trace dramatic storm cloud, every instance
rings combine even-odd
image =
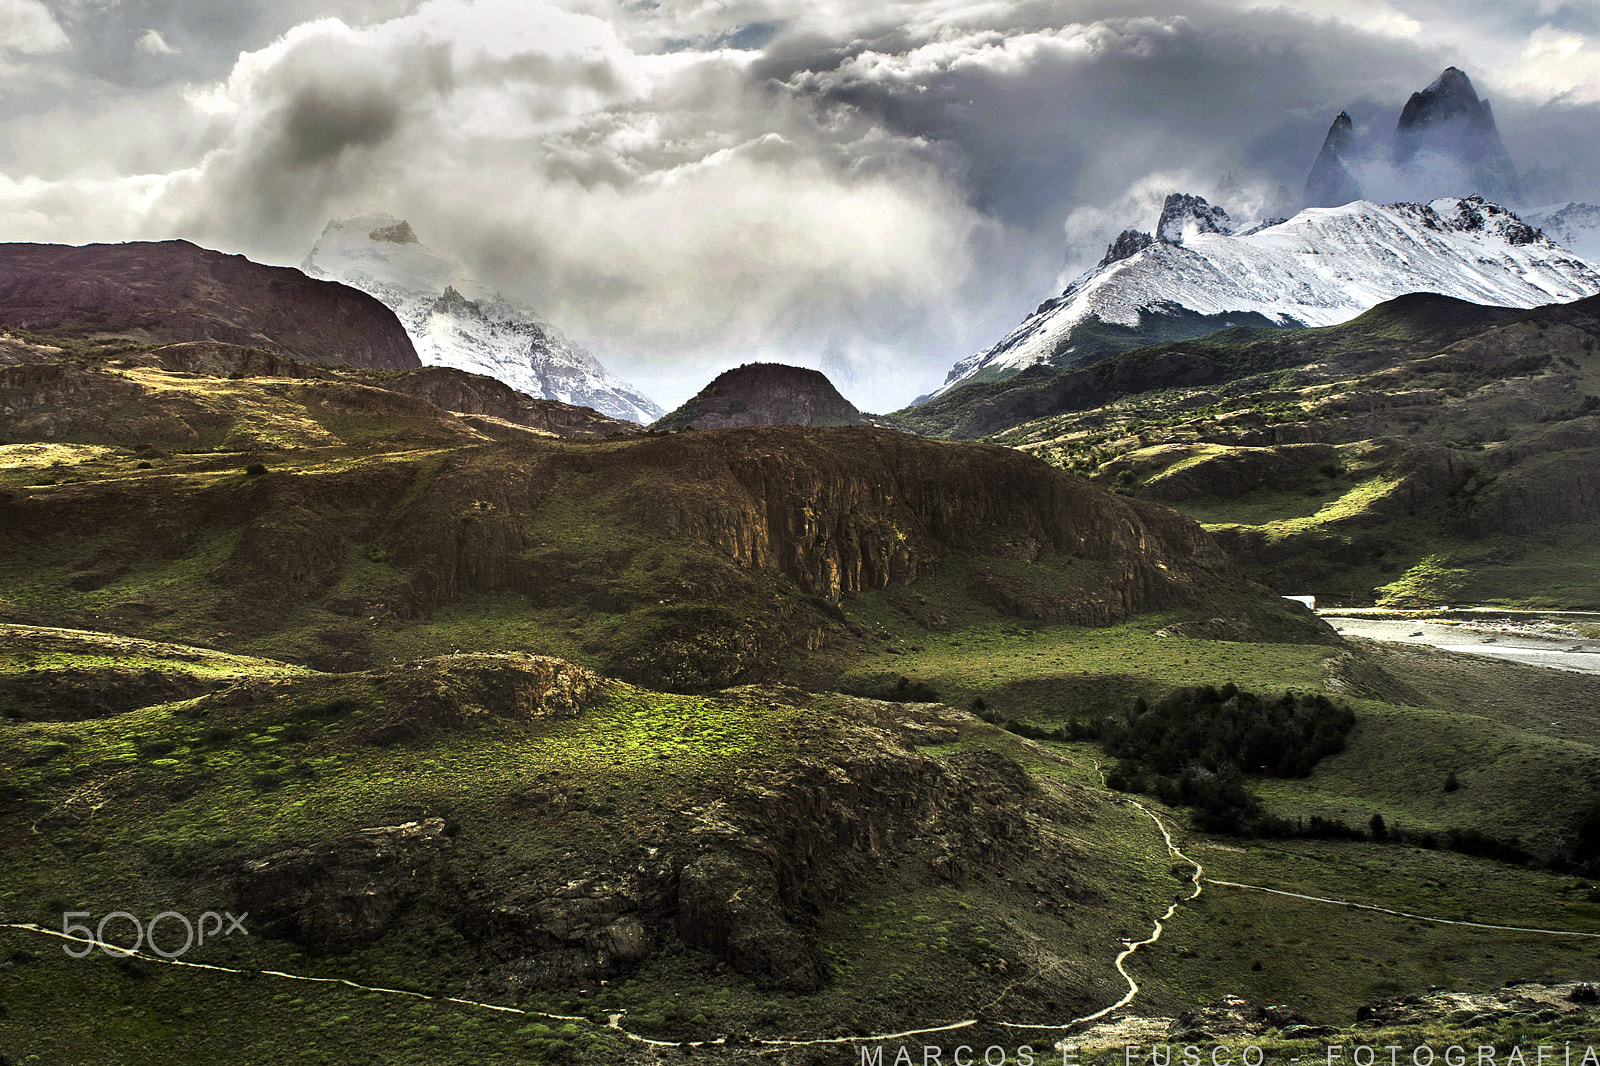
[[[669,407],[724,367],[760,357],[825,368],[862,407],[891,409],[936,385],[951,362],[993,342],[1126,224],[1146,225],[1167,191],[1197,191],[1246,216],[1291,209],[1329,123],[1341,108],[1372,127],[1391,126],[1401,103],[1451,63],[1466,69],[1493,105],[1509,150],[1540,196],[1599,200],[1600,10],[1595,4],[1360,0],[1328,11],[1310,0],[1124,3],[946,0],[866,5],[838,0],[451,0],[268,4],[261,0],[0,0],[0,239],[74,242],[179,237],[272,262],[298,263],[329,218],[373,210],[409,217],[419,237],[535,307]]]

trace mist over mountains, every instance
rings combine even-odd
[[[633,387],[610,376],[589,352],[569,342],[553,325],[480,282],[459,262],[424,247],[408,222],[385,214],[369,214],[330,222],[301,267],[311,277],[340,281],[378,298],[399,316],[425,365],[445,366],[491,376],[532,397],[592,408],[609,416],[647,423],[663,415],[663,410]]]
[[[1522,204],[1525,190],[1510,153],[1506,149],[1487,99],[1480,99],[1467,74],[1452,65],[1425,89],[1411,94],[1392,130],[1358,135],[1349,113],[1342,110],[1331,126],[1305,183],[1304,202],[1306,207],[1335,207],[1359,199],[1388,200],[1423,200],[1446,195],[1480,195],[1500,203]]]

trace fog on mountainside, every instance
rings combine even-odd
[[[1378,201],[1427,200],[1442,196],[1478,195],[1510,206],[1522,205],[1523,187],[1514,163],[1503,142],[1487,99],[1479,98],[1467,74],[1452,65],[1428,87],[1411,95],[1392,130],[1377,131],[1358,138],[1349,114],[1342,111],[1334,121],[1306,181],[1304,202],[1307,207],[1334,207],[1362,198]]]
[[[460,262],[437,254],[421,244],[408,222],[379,213],[330,222],[301,266],[309,276],[337,280],[375,296],[397,313],[425,365],[446,366],[493,377],[532,397],[592,408],[606,415],[647,424],[662,415],[662,409],[631,386],[611,376],[590,353],[568,341],[554,326],[475,279]]]

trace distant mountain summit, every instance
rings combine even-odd
[[[1350,115],[1342,111],[1334,121],[1307,178],[1304,201],[1307,207],[1336,207],[1365,197],[1361,174],[1382,171],[1386,188],[1398,180],[1419,200],[1442,195],[1476,194],[1498,202],[1520,203],[1524,192],[1514,163],[1502,140],[1487,99],[1480,99],[1467,74],[1452,65],[1432,83],[1409,97],[1388,140],[1364,145],[1358,142]]]
[[[437,254],[421,244],[409,222],[384,214],[368,214],[329,223],[301,267],[307,275],[338,280],[372,295],[394,310],[413,341],[424,365],[451,367],[495,378],[529,396],[590,408],[611,416],[645,424],[662,415],[662,409],[632,386],[610,376],[591,354],[566,340],[555,327],[475,279],[460,262]]]
[[[1479,98],[1467,74],[1453,66],[1446,69],[1430,86],[1412,95],[1401,112],[1395,131],[1394,153],[1397,164],[1410,167],[1429,154],[1463,164],[1476,184],[1472,187],[1450,190],[1457,193],[1473,192],[1494,199],[1521,202],[1522,192],[1514,163],[1501,138],[1488,100]]]
[[[1001,342],[955,365],[935,397],[966,383],[1002,380],[1033,366],[1083,366],[1136,347],[1199,336],[1229,326],[1315,327],[1343,322],[1384,301],[1411,292],[1432,292],[1479,304],[1526,308],[1600,293],[1600,268],[1578,258],[1508,211],[1481,198],[1445,198],[1422,204],[1379,205],[1360,200],[1337,208],[1307,209],[1289,220],[1273,220],[1238,230],[1224,211],[1193,195],[1168,196],[1155,234],[1125,230],[1099,264],[1041,305]]]
[[[1306,183],[1305,200],[1306,206],[1339,206],[1361,198],[1361,187],[1347,167],[1344,159],[1351,155],[1354,144],[1353,122],[1347,112],[1341,111],[1330,128]]]
[[[870,421],[840,394],[825,375],[817,371],[779,364],[753,363],[722,373],[695,397],[651,426],[655,430],[704,429],[783,425],[818,426],[863,425]]]

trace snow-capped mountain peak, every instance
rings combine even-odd
[[[1600,294],[1600,268],[1574,255],[1504,208],[1477,197],[1382,205],[1359,200],[1339,207],[1306,209],[1291,219],[1261,224],[1235,234],[1227,214],[1198,197],[1175,195],[1164,206],[1157,236],[1125,230],[1098,265],[1077,278],[1060,295],[1044,302],[1000,343],[956,364],[935,396],[971,380],[998,380],[1036,364],[1082,365],[1128,348],[1201,335],[1229,325],[1321,326],[1343,322],[1384,301],[1409,292],[1434,292],[1485,305],[1530,307]]]
[[[611,377],[591,354],[566,340],[559,331],[526,307],[485,286],[460,263],[423,246],[407,221],[375,212],[330,222],[301,267],[310,276],[340,281],[375,296],[394,311],[408,331],[423,364],[447,366],[493,377],[527,395],[595,409],[605,414],[649,424],[664,413],[660,407],[626,383]]]

